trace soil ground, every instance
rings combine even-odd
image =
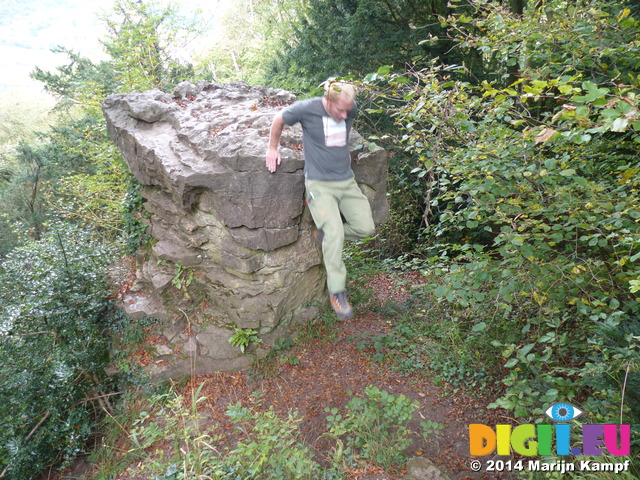
[[[445,425],[442,430],[425,438],[417,434],[413,435],[413,443],[406,452],[407,458],[418,456],[427,457],[452,480],[502,478],[497,474],[471,472],[468,437],[468,425],[474,423],[493,425],[497,423],[513,423],[507,412],[487,409],[489,401],[472,392],[464,392],[441,382],[435,382],[428,371],[415,375],[406,375],[392,369],[387,364],[372,362],[368,356],[356,347],[360,339],[389,332],[393,326],[389,320],[366,305],[357,307],[354,318],[339,322],[327,337],[320,332],[313,340],[297,344],[286,352],[288,361],[278,361],[277,357],[264,360],[265,364],[252,371],[214,373],[192,377],[181,389],[186,398],[200,387],[200,396],[207,399],[200,403],[200,413],[204,418],[204,424],[216,425],[216,432],[224,431],[226,438],[233,438],[234,428],[225,413],[230,405],[240,402],[244,405],[252,405],[256,410],[272,408],[283,416],[289,411],[297,411],[302,420],[298,425],[303,439],[316,453],[316,460],[322,462],[330,455],[334,444],[327,438],[318,439],[327,429],[325,406],[342,409],[353,395],[362,395],[369,384],[396,395],[402,394],[419,402],[419,407],[409,427],[412,432],[421,432],[420,423],[426,420]],[[377,275],[368,284],[373,290],[372,302],[378,305],[390,300],[397,301],[406,296],[405,283],[387,275]],[[407,474],[403,469],[386,472],[375,466],[370,466],[349,472],[352,479],[373,478],[396,480]],[[117,480],[147,480],[132,467],[119,476]],[[66,472],[58,480],[67,480],[85,478]]]

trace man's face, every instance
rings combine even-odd
[[[327,100],[325,108],[330,116],[337,122],[347,119],[349,113],[353,107],[353,101],[349,99],[340,97],[338,99],[333,101]]]

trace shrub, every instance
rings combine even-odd
[[[525,16],[513,15],[498,4],[478,0],[475,14],[449,17],[446,21],[463,48],[477,48],[491,60],[501,57],[505,66],[520,64],[519,81],[505,87],[497,82],[477,85],[457,80],[453,67],[440,66],[396,76],[382,69],[375,76],[377,82],[387,79],[387,97],[394,96],[400,106],[390,110],[403,134],[400,146],[415,159],[414,176],[426,180],[426,195],[424,244],[416,251],[424,256],[427,281],[419,297],[426,310],[437,310],[444,316],[457,360],[468,368],[478,365],[502,379],[504,389],[493,405],[511,409],[520,417],[542,414],[547,404],[560,400],[588,405],[593,415],[606,419],[614,406],[623,404],[623,383],[629,398],[638,387],[638,332],[640,269],[640,213],[637,145],[640,140],[640,85],[633,73],[637,58],[616,53],[637,50],[637,20],[618,2],[602,2],[599,9],[576,7],[555,35],[528,35],[538,27],[553,28],[539,11],[528,11]],[[638,420],[627,401],[615,420]],[[564,12],[562,2],[546,2],[545,15]],[[584,32],[605,32],[595,43],[581,44]],[[572,61],[542,62],[538,53],[553,51],[556,58]],[[590,67],[598,64],[597,75]]]
[[[42,240],[32,242],[11,252],[0,265],[0,354],[3,360],[0,366],[0,428],[3,433],[0,437],[0,470],[7,479],[35,478],[39,472],[61,461],[69,461],[81,451],[91,432],[95,415],[92,405],[103,390],[104,368],[108,360],[108,339],[103,330],[115,316],[104,279],[106,268],[113,256],[113,251],[96,241],[89,232],[64,223],[54,222],[49,224]]]
[[[330,429],[330,435],[338,440],[338,446],[342,445],[341,437],[346,439],[347,448],[344,453],[358,454],[363,458],[385,468],[391,466],[400,464],[405,460],[404,451],[411,445],[411,440],[407,426],[418,406],[418,402],[412,401],[403,395],[395,396],[370,384],[365,390],[366,398],[354,397],[347,403],[345,416],[340,414],[337,408],[325,408],[326,412],[330,414],[327,418]],[[340,460],[340,454],[333,460]]]
[[[218,470],[219,478],[227,480],[276,479],[297,480],[318,478],[320,467],[313,459],[313,452],[299,441],[298,424],[301,420],[296,413],[290,411],[285,419],[279,418],[271,408],[265,412],[258,412],[236,404],[229,407],[227,414],[236,425],[241,437],[236,447],[226,454]]]

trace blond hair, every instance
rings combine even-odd
[[[331,78],[324,82],[324,95],[328,100],[332,101],[336,101],[341,98],[344,98],[354,102],[356,93],[355,87],[351,84],[345,82],[333,80],[335,78]]]

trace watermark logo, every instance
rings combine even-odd
[[[564,422],[573,420],[579,417],[583,412],[578,408],[566,403],[558,403],[549,407],[545,413],[548,417],[557,422]]]
[[[549,407],[544,413],[557,424],[524,424],[513,427],[509,425],[496,425],[495,429],[483,424],[469,424],[469,437],[470,455],[479,457],[489,455],[495,452],[499,455],[511,455],[512,451],[520,455],[532,457],[540,455],[546,456],[556,454],[561,456],[572,455],[577,456],[581,455],[598,456],[608,453],[613,456],[630,456],[631,434],[630,424],[583,424],[580,432],[572,431],[572,426],[566,423],[579,417],[583,412],[578,408],[567,403],[558,403]],[[570,447],[576,439],[576,433],[581,441],[581,446]]]

